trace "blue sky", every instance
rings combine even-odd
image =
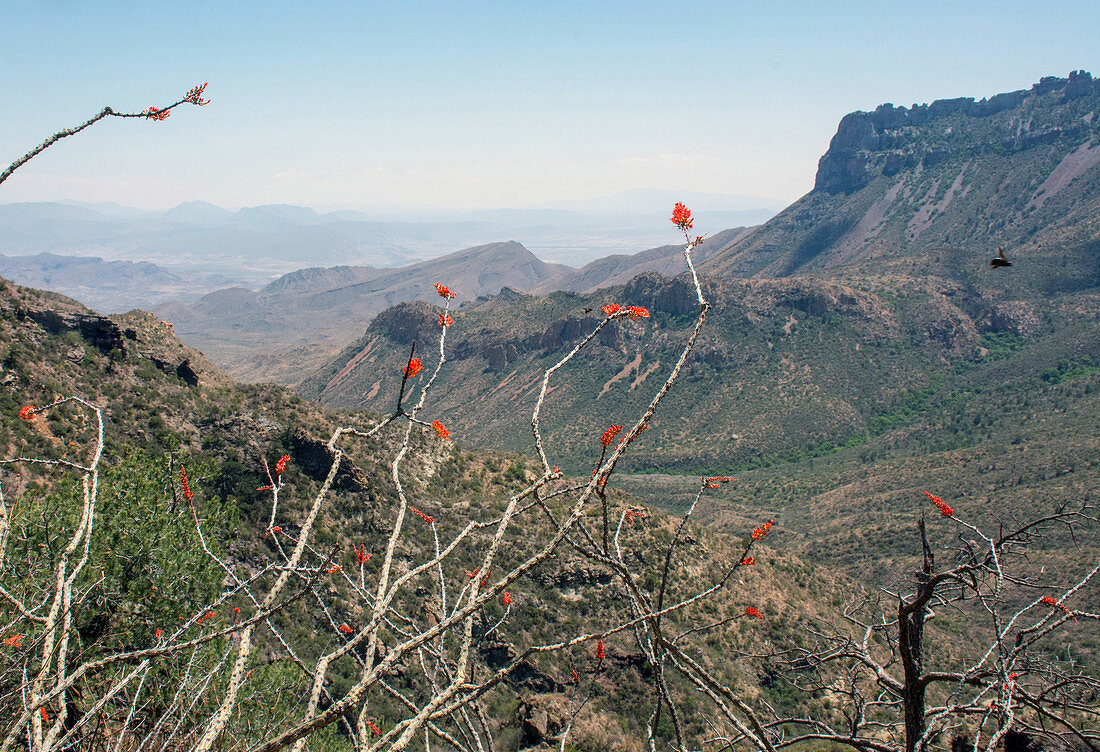
[[[1100,75],[1100,2],[960,2],[484,2],[82,2],[62,0],[6,0],[4,65],[0,66],[0,163],[18,157],[57,129],[76,124],[106,105],[130,111],[169,103],[197,82],[208,81],[209,107],[180,109],[166,122],[108,120],[51,148],[0,186],[0,201],[76,199],[161,208],[197,198],[228,206],[281,202],[314,205],[422,204],[465,208],[541,205],[647,187],[760,196],[788,203],[811,188],[817,161],[843,114],[889,101],[900,105],[958,96],[988,96],[1082,67]]]

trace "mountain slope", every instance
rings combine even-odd
[[[327,415],[277,386],[236,384],[173,336],[169,325],[141,312],[106,318],[63,296],[20,288],[0,279],[0,447],[3,455],[81,462],[96,431],[81,411],[57,407],[28,420],[20,416],[21,405],[43,406],[61,395],[76,394],[103,408],[107,428],[89,570],[76,583],[72,616],[80,626],[73,641],[81,657],[160,642],[164,628],[208,611],[218,629],[250,613],[251,602],[222,599],[226,572],[210,560],[217,554],[236,572],[262,570],[301,534],[304,512],[324,481],[335,455],[323,442],[337,424],[366,428],[365,416]],[[728,661],[731,652],[760,653],[780,639],[786,640],[840,600],[841,577],[757,545],[761,565],[738,575],[685,617],[669,612],[666,625],[709,623],[718,612],[728,621],[707,640],[701,657],[722,681],[750,681],[763,661]],[[627,633],[607,635],[606,664],[593,671],[590,645],[559,654],[533,656],[485,698],[493,735],[518,740],[532,705],[556,705],[568,691],[571,668],[578,667],[597,712],[584,716],[574,738],[604,749],[636,750],[648,710],[637,702],[649,679],[644,657]],[[600,629],[628,617],[620,589],[604,569],[563,546],[562,553],[512,582],[507,611],[492,600],[475,621],[480,634],[470,658],[477,676],[484,676],[527,647]],[[242,728],[235,738],[251,745],[305,713],[299,664],[331,649],[341,625],[369,620],[369,603],[337,577],[316,590],[318,601],[297,605],[290,597],[266,624],[279,635],[256,629],[249,687],[264,690],[242,696],[234,710]],[[314,538],[316,549],[299,565],[337,576],[343,566],[369,581],[378,578],[382,556],[398,507],[388,468],[403,428],[364,440],[344,437],[342,470],[334,476]],[[438,515],[437,535],[447,538],[467,524],[500,515],[506,499],[536,475],[522,458],[472,454],[417,429],[401,472],[410,501]],[[55,469],[5,464],[3,481],[12,532],[4,584],[17,582],[43,560],[33,542],[64,527],[65,477]],[[684,531],[667,591],[671,602],[716,577],[715,568],[699,573],[707,561],[734,562],[744,549],[743,535],[726,536],[691,525]],[[450,559],[396,590],[401,614],[430,619],[435,572],[466,588],[483,541],[467,538]],[[643,514],[615,539],[646,574],[661,571],[655,551],[670,544],[677,521],[656,510]],[[517,512],[507,545],[497,552],[493,569],[507,571],[547,542],[556,527],[530,506]],[[406,522],[396,552],[400,566],[432,556],[433,541],[423,528]],[[105,686],[90,673],[66,707],[88,713]],[[764,593],[775,619],[764,631],[740,616]],[[369,700],[378,724],[392,723],[403,708],[380,692]],[[264,467],[285,452],[290,462],[280,472],[277,511]],[[331,664],[331,692],[345,691],[359,665]],[[169,688],[191,666],[160,660],[156,681]],[[0,697],[18,696],[23,677],[17,671],[0,674]],[[206,538],[180,537],[176,528],[190,529],[192,514]],[[410,662],[387,681],[406,690]],[[406,615],[398,635],[383,645],[400,644],[414,622]],[[669,689],[676,698],[688,696],[687,684],[672,678]],[[611,502],[638,511],[632,500],[612,489]],[[273,697],[283,706],[278,719],[266,718]],[[219,695],[200,688],[192,699],[197,704]],[[12,703],[1,703],[0,722],[10,723]],[[790,571],[815,574],[809,579],[787,577]],[[20,625],[28,644],[38,634]],[[622,733],[608,734],[607,719]]]

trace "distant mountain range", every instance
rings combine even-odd
[[[279,274],[306,267],[341,265],[399,267],[434,258],[465,248],[519,237],[544,261],[580,265],[609,254],[629,252],[675,240],[673,229],[653,220],[656,205],[658,216],[675,200],[654,189],[582,202],[578,209],[536,208],[471,211],[433,210],[411,207],[402,211],[347,208],[326,212],[290,205],[269,205],[230,210],[200,201],[187,202],[166,211],[143,211],[107,202],[89,203],[72,202],[0,204],[0,254],[19,257],[56,256],[98,257],[107,261],[148,261],[196,282],[181,297],[186,301],[213,289],[204,275],[216,274],[256,290]],[[781,207],[775,202],[751,197],[706,195],[706,200],[721,212],[722,226],[759,224]],[[147,304],[148,297],[118,303],[116,290],[126,282],[125,270],[119,267],[115,285],[98,294],[94,277],[89,285],[58,289],[96,307],[116,310]],[[24,258],[8,267],[16,282],[31,284],[47,270],[35,270],[35,258]],[[145,279],[135,278],[134,289],[145,290]],[[52,258],[41,263],[54,268],[59,260]]]
[[[302,269],[280,277],[258,292],[242,288],[217,289],[190,305],[175,302],[158,307],[154,312],[175,325],[178,334],[225,366],[238,378],[296,383],[312,368],[319,367],[355,338],[375,315],[395,304],[408,301],[438,299],[432,284],[445,280],[457,294],[456,306],[508,288],[517,291],[566,289],[586,291],[615,284],[647,271],[668,271],[683,261],[681,246],[664,246],[632,255],[613,256],[592,263],[580,269],[543,262],[522,245],[511,241],[468,248],[436,259],[393,269],[350,266]],[[699,247],[703,257],[750,230],[740,228],[719,233]]]
[[[146,261],[106,261],[96,256],[65,256],[43,253],[30,256],[11,257],[0,255],[0,275],[29,287],[60,291],[100,310],[122,312],[137,308],[150,310],[168,299],[193,298],[215,289],[245,282],[217,274],[179,273]]]

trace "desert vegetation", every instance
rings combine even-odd
[[[670,219],[684,235],[682,284],[689,297],[669,312],[631,300],[604,303],[539,371],[532,410],[505,415],[529,436],[528,454],[482,454],[454,446],[453,410],[440,411],[452,330],[465,324],[446,279],[436,283],[430,338],[420,334],[376,375],[393,408],[371,414],[322,414],[280,388],[235,386],[181,347],[169,357],[160,323],[131,317],[118,326],[29,291],[5,287],[3,368],[29,387],[23,400],[5,391],[4,446],[18,450],[0,462],[0,750],[515,750],[529,746],[579,750],[814,749],[896,750],[1028,748],[1097,749],[1100,739],[1097,662],[1074,660],[1073,650],[1096,657],[1096,559],[1075,539],[1093,540],[1097,513],[1087,498],[1024,515],[992,515],[933,487],[907,496],[910,526],[892,559],[890,584],[863,583],[784,551],[781,526],[764,514],[715,530],[714,502],[741,481],[715,471],[693,480],[674,512],[641,503],[618,484],[622,468],[661,418],[693,419],[675,399],[716,306],[691,257],[700,242],[690,209],[677,203]],[[666,327],[667,369],[637,381],[646,398],[622,404],[620,421],[556,439],[544,426],[591,423],[562,377],[592,366],[608,337],[645,338],[655,318]],[[872,433],[903,423],[937,392],[934,382],[879,411]],[[1086,359],[1049,365],[1052,385],[1090,376],[1096,364]],[[987,340],[987,363],[1010,357],[1019,343],[1004,336]],[[126,115],[159,120],[180,103],[204,104],[198,86],[171,107]],[[114,113],[108,107],[97,117],[46,142],[3,176],[57,140]],[[578,382],[597,392],[605,382]]]

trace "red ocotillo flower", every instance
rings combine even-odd
[[[612,425],[604,432],[600,439],[601,443],[604,447],[610,446],[616,436],[622,431],[622,425]]]
[[[353,550],[355,554],[357,563],[361,565],[366,563],[372,557],[372,553],[366,552],[365,549],[365,543],[361,543],[358,547],[353,546]]]
[[[160,109],[154,106],[150,106],[147,110],[143,111],[146,117],[152,120],[161,121],[166,120],[171,115],[171,111],[166,109]]]
[[[158,642],[162,639],[164,632],[165,631],[161,628],[157,628],[155,632],[155,638]]]
[[[722,483],[730,482],[738,480],[737,478],[726,476],[713,476],[709,477],[704,477],[700,479],[704,487],[710,489],[719,488]]]
[[[285,472],[286,466],[290,459],[290,455],[282,455],[277,461],[275,466],[275,470],[276,474],[280,475]]]
[[[673,213],[670,219],[678,228],[685,231],[693,227],[693,222],[692,213],[682,202],[677,202],[674,207]]]
[[[953,509],[939,497],[925,491],[925,494],[940,511],[943,517],[951,517],[953,514]]]
[[[1051,607],[1059,610],[1068,615],[1073,615],[1071,610],[1066,606],[1051,596],[1043,596],[1040,602]],[[1076,620],[1075,615],[1073,620]]]
[[[339,631],[345,634],[349,634],[354,630],[350,626],[344,623],[338,627]]]
[[[768,533],[773,525],[773,521],[770,520],[752,531],[752,540],[757,541],[763,539]]]
[[[418,375],[423,369],[423,364],[420,358],[416,357],[412,357],[405,368],[404,373],[407,378],[412,378]]]
[[[193,498],[193,493],[189,485],[188,479],[184,467],[181,466],[179,474],[179,478],[184,498],[190,502]]]
[[[203,106],[209,103],[210,100],[205,100],[201,99],[201,96],[207,86],[207,82],[203,82],[200,86],[196,86],[191,89],[184,95],[183,100],[194,105]]]
[[[16,634],[3,640],[3,645],[10,647],[23,647],[22,642],[24,635],[20,634]]]
[[[449,440],[450,433],[439,420],[436,420],[430,425],[440,439],[445,440]]]
[[[602,307],[602,310],[608,317],[620,312],[623,309],[618,304],[612,303],[606,305]]]
[[[512,602],[512,595],[508,592],[504,592],[502,598],[502,603],[506,606],[510,606]]]
[[[603,641],[601,638],[597,643],[596,651],[595,656],[598,661],[603,661],[606,657],[606,653]]]
[[[650,317],[650,313],[646,308],[639,306],[628,306],[626,309],[630,318],[634,319],[639,318],[646,318]]]
[[[444,327],[452,325],[455,321],[448,314],[444,313],[440,314],[439,321],[439,326]]]
[[[745,556],[740,562],[740,566],[752,566],[756,564],[756,562],[754,558],[750,556]]]
[[[752,606],[749,606],[744,609],[743,615],[760,619],[764,618],[761,612],[756,608]]]
[[[38,410],[32,405],[26,405],[19,410],[19,419],[30,422],[34,421]]]
[[[420,518],[424,521],[430,524],[434,522],[434,517],[425,513],[418,509],[412,507],[408,507],[409,511],[414,514]]]
[[[451,291],[447,286],[440,283],[435,283],[434,286],[438,294],[442,297],[446,299],[451,299],[456,297],[456,294]]]
[[[365,722],[373,734],[377,735],[381,735],[382,732],[380,730],[372,721],[368,720]]]

